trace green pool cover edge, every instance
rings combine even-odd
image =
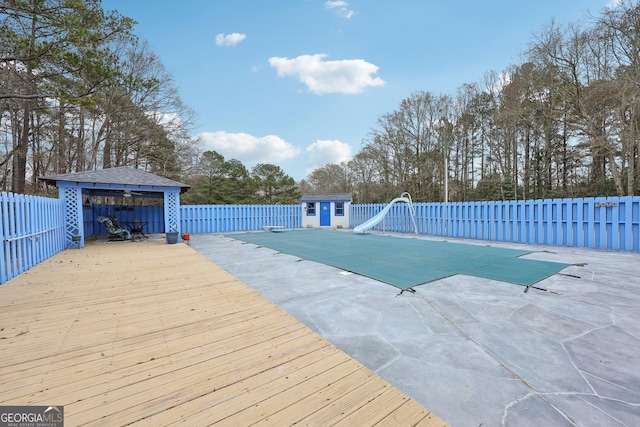
[[[315,229],[307,230],[303,229],[277,232],[260,232],[226,233],[225,236],[268,248],[304,259],[321,263],[355,273],[392,285],[402,290],[457,274],[462,274],[506,282],[524,286],[530,286],[566,268],[569,264],[526,259],[518,257],[534,252],[521,250],[498,248],[487,245],[472,245],[460,243],[436,241],[412,238],[350,233],[345,231]]]

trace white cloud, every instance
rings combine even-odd
[[[309,156],[309,162],[307,170],[307,174],[327,164],[339,164],[344,161],[349,161],[353,157],[350,145],[338,140],[318,140],[306,148],[306,150]]]
[[[342,0],[338,0],[332,1],[330,0],[325,2],[325,8],[333,10],[339,15],[349,20],[356,12],[348,9],[348,3]]]
[[[366,87],[385,85],[385,81],[375,75],[379,67],[360,59],[329,61],[323,60],[328,56],[324,54],[316,54],[314,55],[303,55],[292,59],[281,57],[273,57],[269,59],[270,65],[277,69],[279,78],[293,75],[298,77],[300,81],[306,85],[312,93],[319,95],[330,93],[356,94],[362,92]]]
[[[246,34],[232,33],[227,35],[223,34],[218,34],[215,39],[216,45],[220,47],[233,46],[238,44],[247,38]]]
[[[300,150],[279,137],[274,135],[270,135],[259,137],[244,133],[228,133],[224,131],[218,131],[216,132],[206,132],[199,135],[206,150],[213,150],[224,156],[225,160],[235,159],[240,161],[249,168],[254,165],[260,163],[269,163],[274,164],[283,161],[292,159],[299,155]]]

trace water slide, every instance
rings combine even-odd
[[[409,210],[413,224],[414,230],[417,234],[417,228],[415,218],[415,213],[412,202],[411,197],[409,193],[405,192],[401,196],[394,199],[387,205],[377,214],[373,217],[358,226],[354,227],[353,232],[359,234],[364,234],[365,231],[372,228],[382,221],[383,221],[387,214],[394,204],[401,202],[404,202],[408,204]]]

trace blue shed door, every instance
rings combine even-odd
[[[330,203],[328,202],[320,202],[320,226],[330,226],[331,224],[331,214]]]

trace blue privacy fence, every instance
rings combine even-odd
[[[286,228],[298,228],[302,226],[301,205],[188,205],[180,207],[181,230],[192,234],[260,230],[264,226],[282,226]]]
[[[414,203],[419,234],[445,237],[629,251],[640,252],[640,196],[626,197],[537,200],[494,202]],[[0,284],[66,248],[63,201],[57,199],[0,193]],[[192,234],[260,230],[265,226],[281,226],[287,228],[298,228],[302,226],[302,207],[297,205],[201,205],[180,207],[180,230]],[[95,205],[83,207],[84,237],[107,233],[95,219],[101,215],[116,215],[122,222],[140,220],[148,223],[145,233],[164,233],[164,211],[162,206],[138,206]],[[402,202],[393,206],[383,222],[376,226],[376,230],[411,233],[413,227],[407,206]],[[350,227],[358,226],[384,208],[385,204],[359,204],[350,206]]]
[[[289,228],[301,228],[301,207],[297,205],[184,205],[180,207],[180,230],[184,233],[195,234],[240,231],[261,230],[263,226],[272,225],[277,225]],[[121,223],[138,221],[148,223],[145,229],[145,233],[164,233],[164,211],[162,206],[97,205],[84,209],[84,228],[86,237],[96,234],[107,234],[102,224],[96,222],[96,218],[105,215],[115,215]]]
[[[108,234],[103,224],[97,222],[96,219],[100,216],[114,215],[124,227],[126,223],[143,222],[147,223],[143,232],[150,234],[165,232],[164,210],[163,206],[142,206],[120,205],[105,205],[93,204],[95,205],[85,207],[83,211],[83,217],[85,236],[99,235]]]
[[[619,250],[640,252],[640,196],[570,199],[553,199],[495,202],[418,203],[414,204],[419,234],[437,236],[523,243]],[[405,204],[396,204],[390,211],[385,220],[376,226],[376,230],[400,232],[414,232],[408,208]],[[351,205],[351,226],[357,226],[384,208],[384,204]]]
[[[25,271],[64,249],[66,244],[64,235],[63,204],[61,200],[41,197],[16,194],[1,192],[0,200],[0,284]]]
[[[530,200],[519,201],[434,203],[414,203],[419,234],[435,236],[536,244],[632,251],[640,252],[640,196],[622,197]],[[192,234],[219,232],[260,230],[264,225],[279,225],[288,228],[299,228],[302,222],[302,210],[300,205],[202,205],[202,206],[181,206],[181,229]],[[406,204],[400,203],[392,207],[384,221],[374,229],[406,233],[413,232],[413,226]],[[373,216],[384,208],[386,204],[359,204],[350,206],[350,227],[357,226]]]

